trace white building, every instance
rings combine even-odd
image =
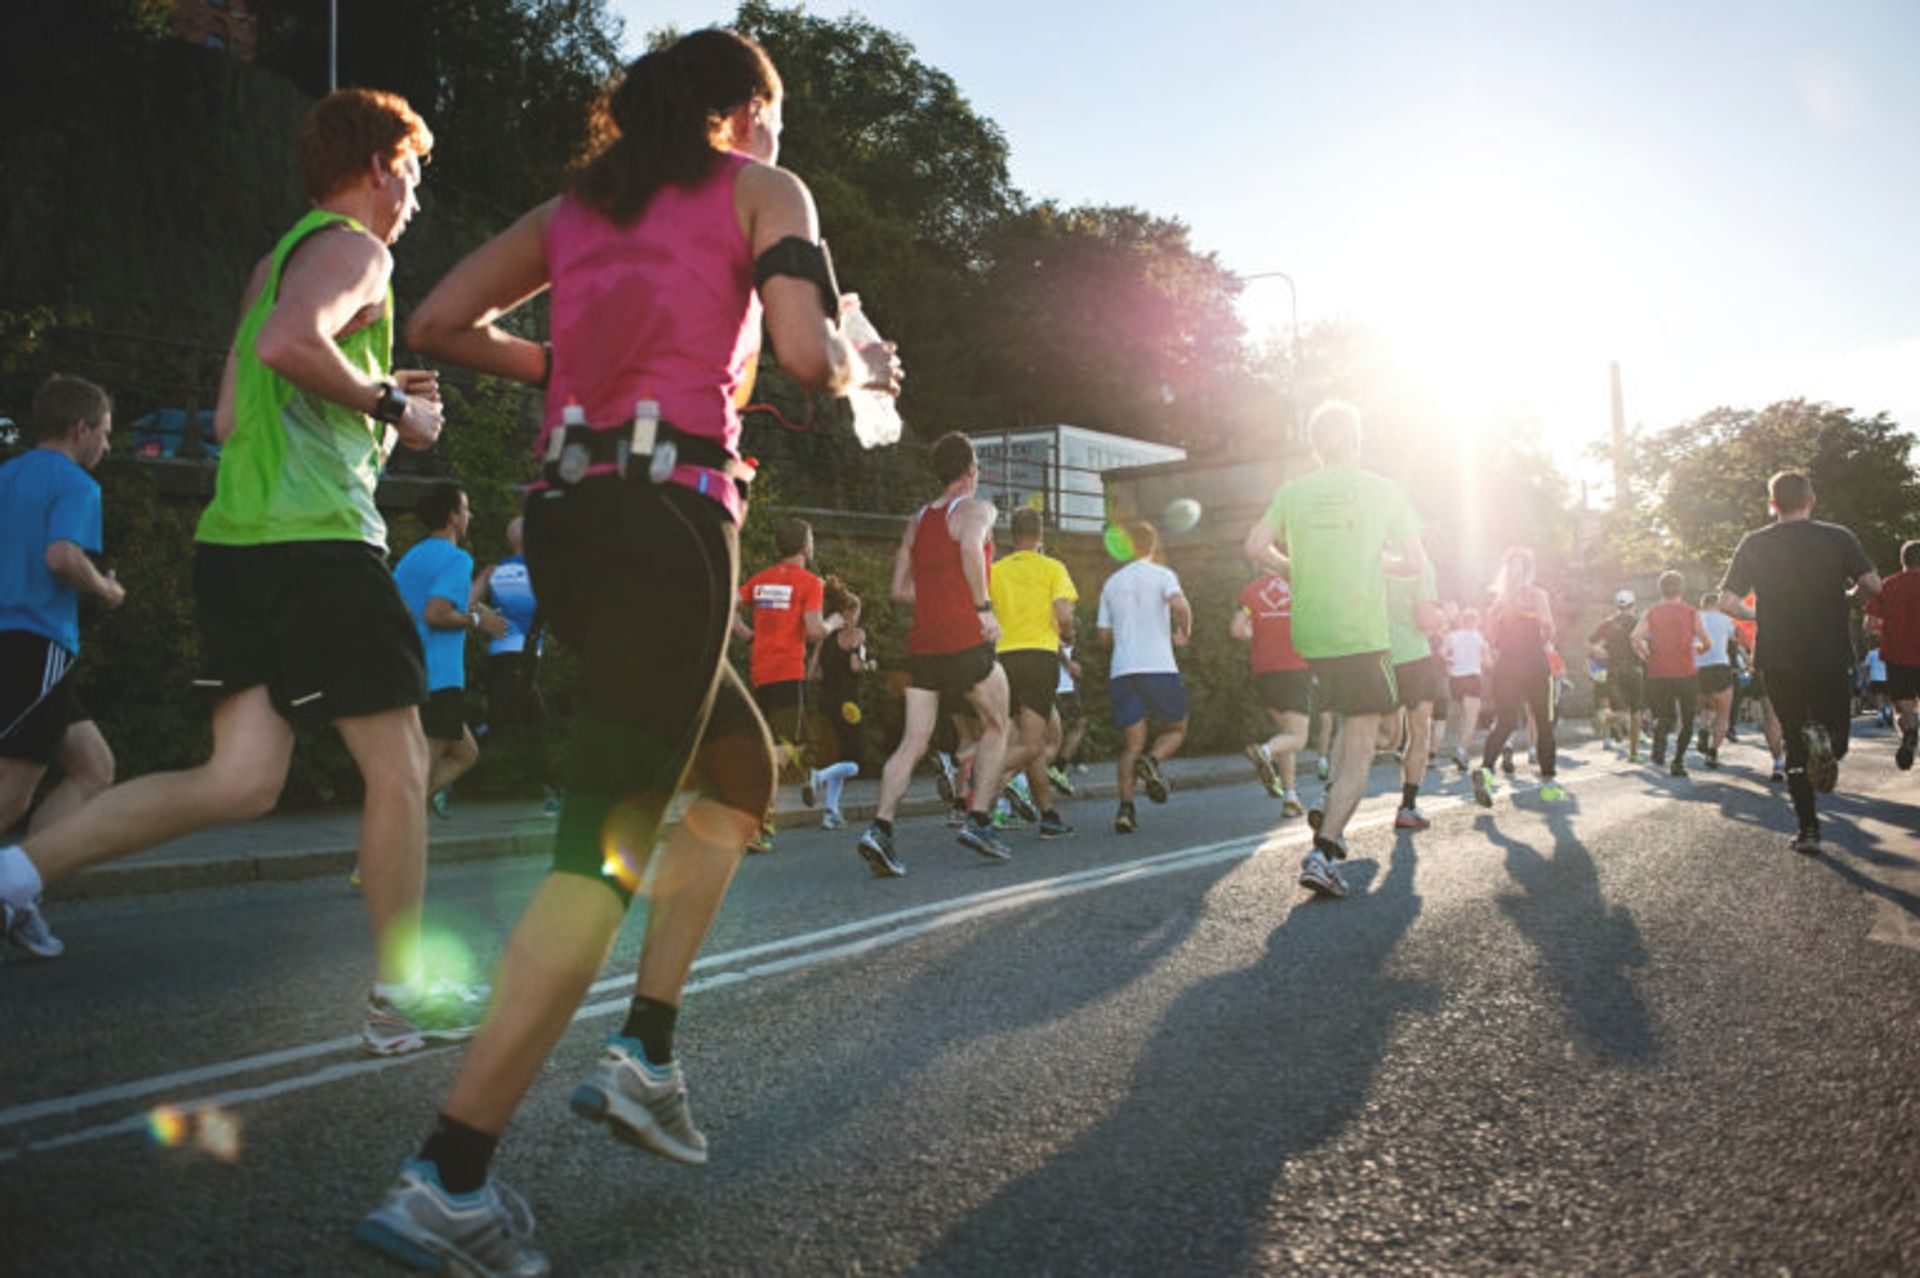
[[[1103,476],[1106,471],[1185,460],[1185,449],[1063,424],[971,435],[980,466],[979,495],[997,504],[1004,518],[1016,507],[1032,504],[1053,516],[1049,521],[1063,531],[1100,533],[1107,522]]]

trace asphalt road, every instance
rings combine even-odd
[[[1393,838],[1385,767],[1353,843],[1348,901],[1315,901],[1295,881],[1306,833],[1252,786],[1178,792],[1129,839],[1106,834],[1107,806],[1068,806],[1081,834],[1048,845],[1018,834],[1011,864],[984,864],[930,819],[901,826],[905,880],[871,881],[844,834],[784,831],[776,855],[749,860],[708,946],[681,1022],[681,1051],[714,1160],[698,1170],[649,1159],[568,1114],[564,1099],[617,1018],[639,931],[632,920],[600,987],[506,1139],[495,1170],[530,1199],[557,1274],[1920,1273],[1920,807],[1920,775],[1894,772],[1889,737],[1862,740],[1828,809],[1829,854],[1793,855],[1785,799],[1754,774],[1758,751],[1730,749],[1728,770],[1678,782],[1584,747],[1564,774],[1576,799],[1550,808],[1522,791],[1481,814],[1450,770],[1421,836]],[[458,1050],[374,1063],[357,1054],[357,1009],[370,973],[362,910],[343,884],[314,880],[63,904],[55,921],[70,950],[61,962],[0,968],[0,1270],[24,1274],[377,1274],[402,1272],[351,1246],[348,1234],[428,1127]],[[454,866],[432,878],[432,920],[483,973],[539,875],[533,862]]]

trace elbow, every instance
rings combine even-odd
[[[451,330],[443,315],[428,300],[430,304],[425,304],[410,316],[405,326],[405,343],[410,350],[420,355],[437,358],[444,356],[444,343]]]
[[[260,331],[255,340],[255,354],[264,365],[276,373],[286,376],[298,367],[300,360],[301,344],[297,336],[289,332],[285,326],[268,322]]]

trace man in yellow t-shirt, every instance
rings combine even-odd
[[[1073,832],[1054,807],[1051,786],[1044,764],[1060,671],[1060,646],[1073,640],[1075,624],[1073,605],[1079,596],[1063,563],[1042,553],[1043,522],[1039,511],[1023,507],[1012,518],[1013,551],[994,563],[988,593],[1002,631],[995,650],[1008,679],[1015,735],[1004,769],[1010,779],[1026,771],[1044,840]],[[1025,802],[1009,782],[1008,789],[1016,807]]]

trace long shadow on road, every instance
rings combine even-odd
[[[1196,984],[1181,995],[1149,1037],[1125,1099],[1112,1114],[1030,1174],[1008,1185],[950,1232],[920,1262],[929,1273],[1242,1273],[1258,1267],[1255,1254],[1276,1211],[1276,1183],[1290,1162],[1335,1136],[1363,1106],[1399,1013],[1432,1003],[1428,990],[1384,975],[1387,962],[1420,910],[1411,840],[1400,838],[1388,874],[1376,890],[1367,892],[1375,867],[1360,861],[1347,871],[1356,895],[1341,903],[1311,901],[1293,909],[1272,932],[1259,962]],[[1102,1229],[1097,1221],[1131,1221],[1125,1229]]]
[[[1506,869],[1518,892],[1500,896],[1499,906],[1538,953],[1566,1011],[1573,1031],[1586,1046],[1607,1060],[1634,1065],[1650,1064],[1658,1055],[1660,1044],[1649,1013],[1630,971],[1649,961],[1630,910],[1605,902],[1593,859],[1572,829],[1573,802],[1541,806],[1551,844],[1549,855],[1499,828],[1490,815],[1476,818],[1476,828],[1505,852]]]

